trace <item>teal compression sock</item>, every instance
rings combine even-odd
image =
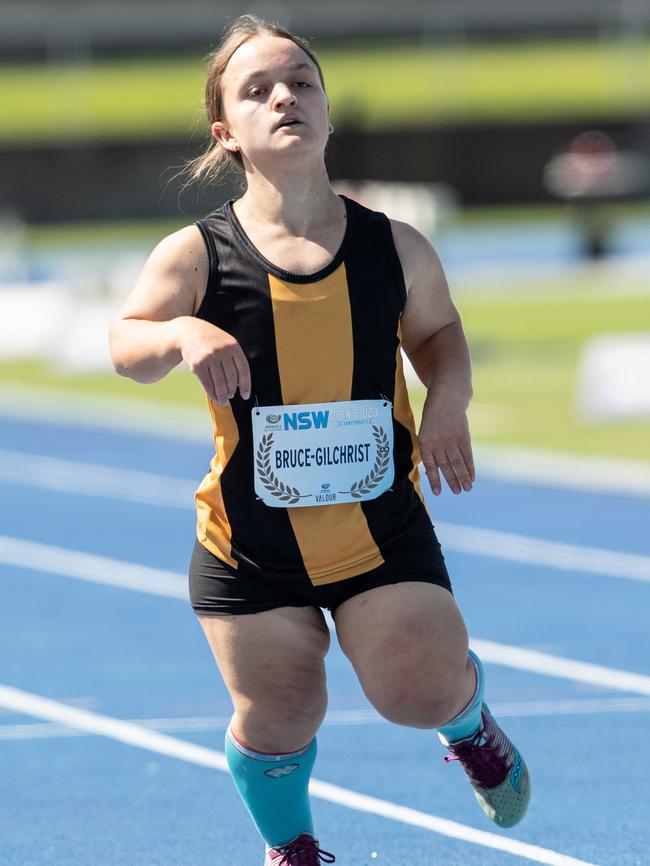
[[[268,845],[272,847],[284,845],[303,833],[313,834],[313,825],[308,794],[308,786],[317,751],[315,738],[303,749],[289,754],[264,754],[254,750],[237,740],[229,727],[226,733],[225,752],[228,765],[238,791],[258,830]]]
[[[484,691],[484,673],[479,657],[470,649],[468,655],[474,666],[476,677],[476,684],[475,691],[470,701],[460,713],[438,730],[448,743],[471,737],[479,729],[482,719],[481,715]]]

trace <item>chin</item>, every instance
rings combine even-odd
[[[325,145],[311,140],[309,142],[296,137],[278,146],[263,151],[259,151],[252,159],[253,164],[264,161],[269,158],[289,154],[293,157],[298,153],[307,155],[310,154],[315,157],[322,156],[325,150]]]

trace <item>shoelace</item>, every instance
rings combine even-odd
[[[506,754],[502,754],[492,735],[486,735],[484,728],[480,728],[472,738],[464,742],[454,744],[447,747],[452,754],[444,757],[446,763],[456,760],[460,761],[467,773],[472,783],[484,788],[494,788],[501,784],[507,776],[508,768],[506,760]],[[485,740],[480,742],[485,735]]]
[[[319,860],[324,863],[334,863],[336,859],[334,855],[321,849],[317,841],[309,837],[301,836],[289,845],[282,849],[283,856],[279,866],[318,866]],[[310,859],[302,859],[303,855]]]

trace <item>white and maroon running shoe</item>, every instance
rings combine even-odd
[[[520,753],[494,720],[487,706],[484,702],[482,708],[482,725],[472,737],[450,743],[439,733],[439,738],[451,753],[444,761],[459,760],[473,788],[477,799],[483,810],[494,823],[501,827],[512,827],[524,817],[530,798],[530,781],[526,765]]]
[[[320,849],[318,841],[308,834],[302,834],[286,845],[267,850],[264,866],[318,866],[322,863],[330,864],[335,862],[335,855]]]

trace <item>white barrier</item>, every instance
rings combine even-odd
[[[604,334],[589,341],[583,350],[578,369],[577,407],[582,416],[591,421],[617,420],[650,418],[650,333]]]

